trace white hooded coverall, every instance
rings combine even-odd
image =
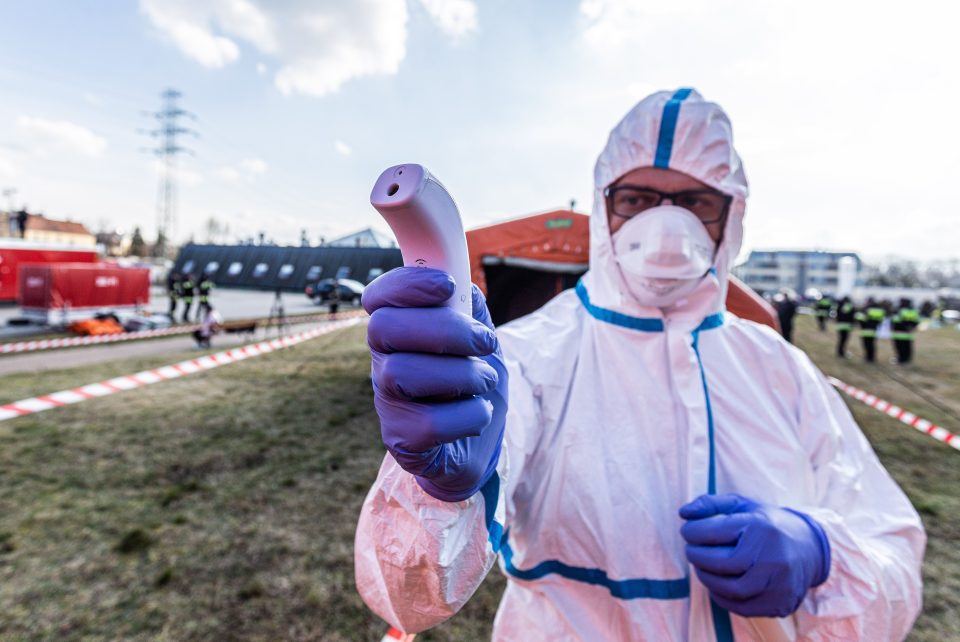
[[[842,400],[807,357],[770,329],[724,312],[727,275],[740,246],[747,185],[726,114],[692,90],[656,93],[637,104],[613,130],[596,165],[590,267],[575,291],[563,292],[540,310],[497,329],[509,372],[509,408],[498,472],[477,495],[449,504],[431,497],[387,454],[362,509],[355,542],[356,580],[363,599],[384,620],[406,632],[420,632],[449,618],[469,599],[497,558],[509,581],[494,623],[494,641],[571,640],[758,640],[749,622],[714,606],[685,558],[678,507],[705,493],[735,493],[809,514],[823,526],[832,549],[829,579],[809,593],[784,628],[801,640],[900,640],[907,634],[921,607],[921,564],[926,538],[917,513],[877,459]],[[613,254],[603,190],[632,169],[651,166],[676,169],[734,197],[713,269],[686,299],[665,310],[639,306],[629,294]]]

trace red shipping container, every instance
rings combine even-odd
[[[126,268],[107,264],[59,263],[58,264],[22,265],[20,269],[19,303],[25,316],[48,322],[64,322],[90,317],[97,312],[114,312],[131,311],[149,305],[150,273],[148,268]]]
[[[20,239],[4,238],[0,240],[0,301],[18,301],[19,269],[20,264],[63,263],[97,263],[100,259],[97,249],[89,247],[78,247],[60,244],[26,241]]]

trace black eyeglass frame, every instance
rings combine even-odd
[[[707,220],[698,217],[704,225],[716,224],[724,222],[729,212],[729,208],[733,201],[733,197],[714,189],[701,189],[683,190],[676,192],[665,192],[651,187],[628,184],[609,186],[605,188],[604,193],[610,213],[619,218],[629,220],[649,209],[660,206],[666,198],[675,204],[677,197],[688,195],[697,195],[708,194],[712,196],[721,196],[725,201],[721,212],[716,218]],[[624,215],[616,212],[613,208],[612,197],[618,191],[627,189],[652,193],[659,196],[659,200],[651,206],[632,215]]]

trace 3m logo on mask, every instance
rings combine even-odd
[[[614,253],[632,294],[641,305],[660,307],[668,306],[692,291],[711,267],[714,259],[715,245],[704,226],[692,212],[676,206],[665,205],[649,209],[629,220],[613,236]]]

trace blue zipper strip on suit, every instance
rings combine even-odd
[[[692,345],[700,372],[706,406],[708,429],[708,449],[709,454],[708,469],[708,495],[716,495],[716,468],[714,423],[709,391],[699,349],[699,329],[693,332],[693,341]],[[731,619],[729,613],[721,607],[711,598],[710,605],[717,642],[734,642]]]

